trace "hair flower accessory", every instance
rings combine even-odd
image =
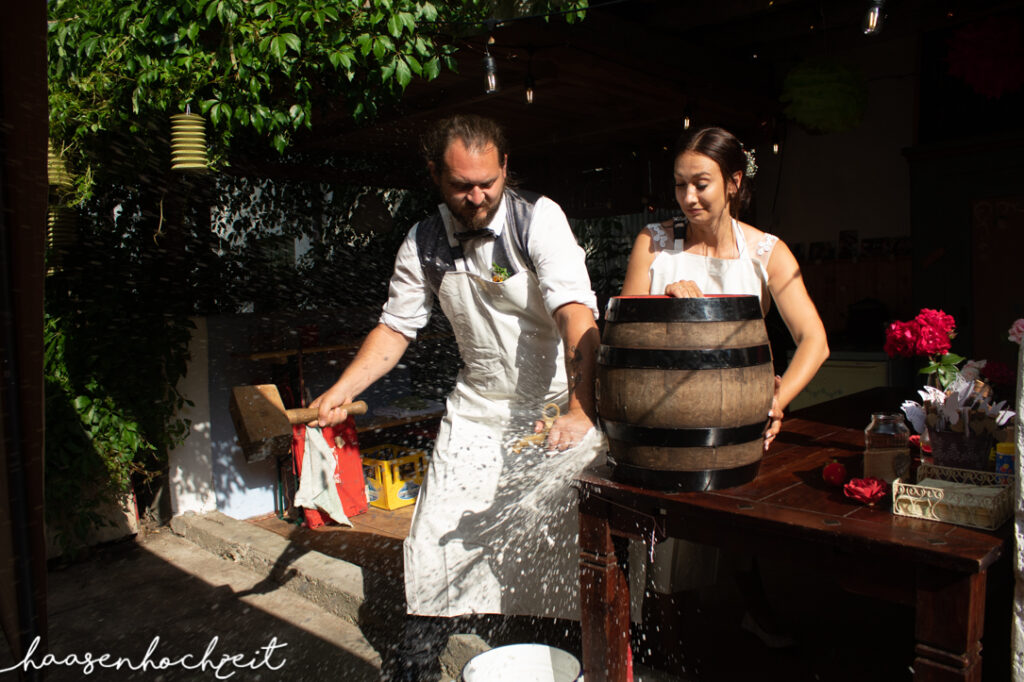
[[[746,158],[745,176],[750,179],[754,178],[758,170],[754,151],[746,148],[741,148]]]

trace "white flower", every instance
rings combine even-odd
[[[980,370],[986,366],[987,360],[976,361],[974,360],[968,360],[960,371],[959,376],[972,383],[980,377]]]
[[[1006,404],[1005,400],[994,405],[984,404],[979,407],[984,415],[995,419],[997,426],[1003,427],[1011,418],[1015,416],[1015,412],[1011,410],[1005,410],[1003,409]]]
[[[961,409],[959,395],[951,392],[941,404],[937,406],[939,409],[939,413],[944,421],[951,425],[957,424],[960,419],[960,411]]]
[[[941,390],[931,386],[925,386],[923,389],[918,391],[923,403],[932,403],[941,404],[946,399],[946,394]]]
[[[908,400],[903,402],[902,409],[911,423],[917,433],[924,433],[926,428],[926,413],[922,405]]]

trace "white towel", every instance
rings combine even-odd
[[[338,480],[336,476],[337,460],[333,447],[327,443],[319,428],[307,426],[305,430],[305,446],[299,479],[299,487],[294,500],[295,505],[309,509],[318,509],[325,513],[338,524],[353,526],[344,511],[337,489]]]

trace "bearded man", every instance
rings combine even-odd
[[[605,442],[595,425],[593,376],[598,339],[596,302],[583,256],[561,208],[549,198],[508,187],[506,139],[497,123],[477,116],[459,115],[438,122],[423,140],[427,168],[443,199],[436,213],[414,225],[399,250],[381,318],[337,382],[311,405],[319,408],[319,425],[335,425],[348,417],[343,407],[395,366],[417,333],[428,322],[435,299],[451,324],[464,365],[450,394],[404,549],[407,610],[411,615],[403,647],[407,665],[397,677],[422,681],[436,675],[436,654],[455,617],[471,614],[523,615],[579,619],[576,498],[572,478],[604,452]],[[521,447],[523,436],[542,430],[537,418],[550,403],[558,405],[560,414],[538,446]]]

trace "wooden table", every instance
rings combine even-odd
[[[579,476],[583,668],[588,681],[625,682],[629,640],[629,590],[624,561],[627,539],[655,540],[677,537],[787,560],[834,575],[849,589],[911,605],[916,608],[914,678],[918,682],[982,679],[981,640],[984,627],[986,572],[1008,545],[1012,524],[1006,524],[996,533],[894,515],[885,509],[870,508],[843,497],[841,489],[827,487],[821,480],[821,467],[834,458],[846,462],[851,474],[860,475],[863,432],[872,411],[895,411],[905,396],[892,389],[873,389],[798,411],[785,420],[782,434],[764,459],[758,477],[748,484],[712,492],[670,493],[647,490],[612,481],[609,468]]]

